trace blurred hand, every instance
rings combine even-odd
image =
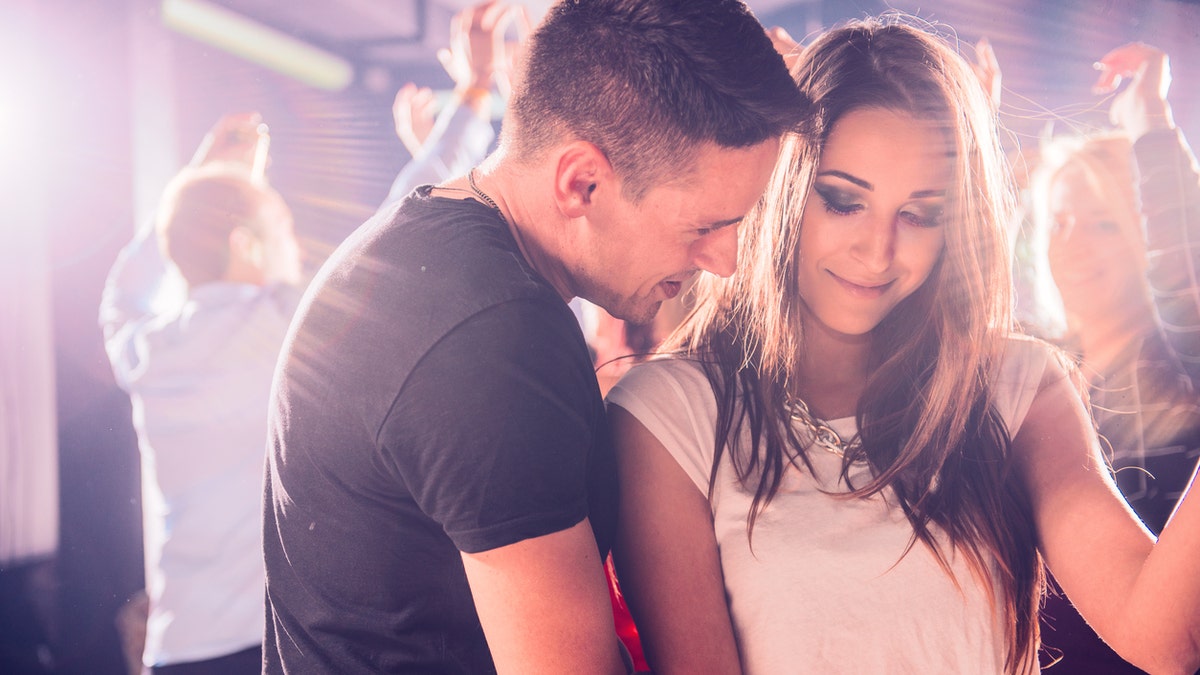
[[[435,99],[432,90],[427,87],[418,87],[412,83],[406,83],[398,92],[393,103],[393,114],[396,134],[411,155],[416,155],[430,133],[435,121]]]
[[[226,115],[219,119],[205,136],[192,158],[191,165],[197,166],[216,161],[232,162],[243,165],[248,169],[252,170],[265,168],[266,154],[269,141],[269,131],[258,112],[249,112]]]
[[[994,51],[987,38],[983,37],[975,44],[975,52],[976,60],[971,65],[978,79],[992,102],[994,110],[999,110],[1002,93],[1002,75],[999,63]]]
[[[1167,97],[1171,81],[1168,55],[1153,46],[1142,43],[1129,43],[1111,51],[1094,64],[1100,75],[1092,90],[1102,94],[1115,91],[1124,79],[1129,79],[1129,84],[1114,97],[1110,109],[1110,119],[1113,124],[1121,128],[1135,141],[1150,130],[1174,128],[1174,124]]]
[[[789,70],[791,70],[802,54],[803,49],[798,43],[783,27],[775,26],[766,31],[775,49],[783,58]]]
[[[523,7],[510,5],[494,0],[488,1],[463,10],[452,19],[450,45],[437,52],[437,57],[456,85],[456,92],[471,89],[489,90],[494,83],[494,76],[508,65],[507,47],[505,41],[505,32],[519,15],[523,15]]]
[[[510,18],[510,25],[515,35],[515,41],[505,41],[505,57],[494,75],[498,91],[503,99],[507,100],[510,96],[511,92],[516,86],[524,56],[525,41],[533,30],[533,25],[526,6],[522,4],[515,7]]]

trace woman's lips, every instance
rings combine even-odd
[[[834,278],[847,292],[856,297],[867,298],[876,298],[884,294],[891,286],[895,282],[892,280],[881,282],[868,282],[862,283],[849,280],[829,271],[830,276]]]

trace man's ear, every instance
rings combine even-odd
[[[603,152],[592,143],[577,140],[560,151],[555,177],[555,200],[561,212],[571,218],[579,217],[585,215],[592,205],[593,198],[598,186],[610,183],[616,184],[616,178],[611,165]]]
[[[250,264],[256,267],[262,267],[264,254],[263,243],[260,238],[244,226],[237,226],[230,231],[229,238],[230,257]]]
[[[258,236],[244,226],[239,226],[231,230],[229,236],[229,258],[225,276],[227,281],[261,284],[265,262],[264,244]]]

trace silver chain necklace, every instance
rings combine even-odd
[[[495,212],[508,227],[521,253],[528,262],[530,259],[529,254],[521,233],[515,222],[511,222],[492,197],[486,193],[477,185],[475,177],[476,166],[468,172],[467,176],[468,184],[475,197]]]
[[[503,213],[496,202],[486,193],[481,190],[478,186],[475,179],[475,168],[472,168],[467,175],[469,187],[476,197],[485,204],[494,210],[507,222],[507,218],[505,218]]]
[[[824,421],[814,417],[811,413],[807,405],[802,399],[789,397],[790,416],[792,420],[801,423],[813,438],[813,443],[840,457],[844,457],[847,452],[857,450],[861,445],[861,437],[856,434],[850,441],[844,441],[838,433]]]

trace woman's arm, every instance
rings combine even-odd
[[[1104,640],[1125,659],[1152,673],[1195,673],[1200,661],[1200,496],[1186,496],[1157,545],[1118,492],[1103,461],[1093,426],[1074,385],[1059,365],[1052,365],[1013,443],[1019,468],[1028,486],[1039,534],[1040,548],[1057,580],[1078,610]]]
[[[679,673],[740,673],[738,653],[725,598],[725,591],[709,502],[660,442],[629,412],[610,402],[609,409],[617,455],[621,499],[619,509],[618,534],[613,553],[618,576],[636,624],[649,663],[656,675]]]

